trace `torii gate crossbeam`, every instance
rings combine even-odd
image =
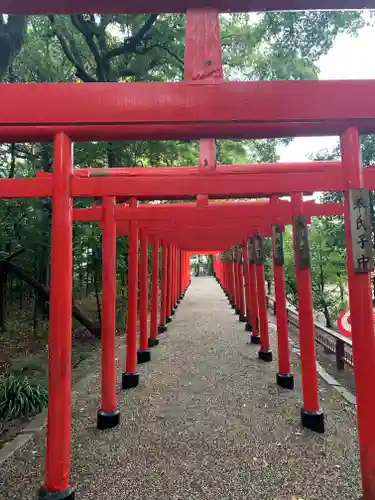
[[[93,83],[77,85],[73,83],[51,84],[0,84],[0,108],[2,112],[0,123],[0,141],[12,142],[51,140],[57,133],[64,131],[73,141],[126,140],[188,140],[206,138],[268,138],[325,135],[340,135],[347,127],[354,126],[363,134],[375,133],[375,103],[372,98],[375,92],[375,80],[321,81],[279,81],[254,82],[194,83],[139,82],[135,83]]]

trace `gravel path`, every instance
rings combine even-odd
[[[119,394],[122,422],[119,428],[99,433],[95,428],[96,413],[98,406],[99,377],[95,374],[88,379],[85,389],[78,394],[73,410],[72,483],[77,485],[77,497],[81,500],[101,500],[105,498],[116,500],[244,500],[289,500],[293,498],[307,500],[353,500],[359,496],[358,455],[354,411],[327,385],[320,380],[322,404],[326,412],[326,434],[322,436],[301,429],[299,423],[300,397],[300,382],[297,376],[295,393],[277,389],[275,382],[276,364],[258,361],[256,346],[248,345],[244,325],[238,322],[222,292],[212,278],[196,278],[158,347],[154,348],[151,363],[140,367],[141,385],[137,389]],[[43,460],[43,436],[39,436],[5,464],[0,472],[0,496],[1,500],[32,499],[40,483]],[[299,371],[298,358],[293,358],[294,368]],[[118,357],[123,360],[122,350]]]

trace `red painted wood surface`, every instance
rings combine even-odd
[[[192,8],[187,12],[186,19],[184,80],[194,82],[204,81],[206,83],[212,83],[223,80],[222,57],[219,20],[218,11],[214,8]]]
[[[231,220],[237,220],[242,222],[251,220],[254,225],[259,220],[281,218],[286,225],[293,215],[291,203],[284,199],[276,209],[267,201],[260,200],[248,202],[215,202],[202,209],[194,204],[174,204],[154,205],[148,204],[140,206],[136,209],[132,209],[125,205],[116,205],[116,218],[119,223],[118,227],[125,231],[130,220],[137,220],[140,226],[152,228],[161,227],[172,227],[184,224],[198,223],[202,225],[215,225],[219,222],[228,224]],[[317,203],[313,201],[305,201],[304,206],[305,213],[308,217],[323,215],[343,215],[343,203]],[[103,216],[101,206],[96,205],[90,208],[74,209],[73,214],[75,221],[101,221]]]
[[[84,179],[72,178],[72,195],[76,197],[101,197],[106,195],[117,196],[124,198],[136,197],[143,200],[158,199],[164,200],[173,199],[191,199],[200,194],[207,195],[213,199],[233,197],[241,198],[251,198],[274,193],[284,194],[288,192],[339,191],[344,189],[344,180],[338,169],[330,168],[323,172],[301,173],[293,175],[287,173],[270,175],[266,174],[255,175],[251,174],[239,174],[229,175],[213,174],[208,176],[199,174],[198,169],[196,176],[180,176],[177,183],[173,176],[147,179],[138,178],[132,179],[109,177]],[[4,192],[4,197],[12,197],[4,190],[0,192],[0,198]],[[11,188],[12,184],[10,182],[7,187]]]
[[[248,323],[251,324],[251,296],[250,273],[250,268],[248,246],[246,242],[242,247],[243,255],[243,268],[245,287],[245,295],[246,315]]]
[[[282,375],[289,375],[291,372],[289,347],[288,326],[287,304],[285,282],[284,263],[276,262],[274,258],[274,253],[275,249],[273,247],[273,265],[274,281],[276,305],[276,323],[277,329],[278,361],[278,373]],[[271,197],[271,204],[277,208],[280,204],[280,199],[276,196]],[[281,217],[275,218],[275,223],[279,225],[282,220]],[[272,245],[275,243],[272,240]],[[303,208],[306,208],[304,204]]]
[[[158,305],[159,283],[159,243],[158,239],[155,239],[152,244],[152,277],[151,300],[150,329],[150,338],[155,340],[158,336]]]
[[[318,384],[316,365],[315,330],[312,300],[311,274],[310,267],[302,269],[299,268],[298,264],[296,235],[293,227],[293,236],[294,258],[298,301],[299,327],[299,334],[301,361],[301,371],[303,402],[303,410],[306,412],[320,412]],[[292,201],[295,208],[295,215],[303,215],[302,196],[297,194],[293,196]]]
[[[201,8],[197,9],[189,9],[186,16],[186,41],[184,63],[184,73],[185,81],[192,83],[198,82],[202,82],[215,84],[223,81],[222,54],[219,19],[219,15],[216,9]],[[216,147],[216,140],[213,137],[200,139],[199,148],[199,163],[198,168],[201,173],[211,173],[215,171],[217,154]],[[208,204],[208,193],[198,195],[197,200],[197,204],[203,206]]]
[[[126,363],[125,370],[127,374],[135,374],[137,371],[137,327],[138,305],[138,261],[139,263],[138,251],[139,229],[136,221],[132,221],[130,231],[128,243],[128,303],[127,320],[126,343]],[[135,207],[137,202],[134,199],[130,201]]]
[[[261,352],[268,352],[270,349],[269,335],[268,322],[268,313],[266,293],[265,286],[265,277],[264,264],[255,264],[257,287],[258,308],[259,318],[260,351]]]
[[[101,410],[108,413],[115,412],[117,407],[116,386],[116,284],[117,279],[116,272],[116,232],[115,209],[115,198],[107,197],[103,199],[103,221],[102,244],[102,310],[101,335]]]
[[[160,327],[166,327],[167,309],[167,282],[168,260],[168,248],[166,244],[162,243],[162,251],[161,274],[161,285],[160,308]]]
[[[168,254],[167,275],[167,318],[171,318],[172,308],[172,285],[173,263],[173,254],[174,248],[172,244],[168,244]]]
[[[39,140],[51,137],[58,131],[64,130],[73,140],[138,139],[185,139],[219,137],[237,138],[246,137],[273,137],[338,134],[349,126],[357,126],[361,133],[373,133],[375,129],[375,102],[372,98],[375,92],[375,80],[349,81],[280,81],[205,83],[163,83],[157,82],[76,84],[72,83],[52,84],[0,84],[1,131],[0,140],[18,141]]]
[[[69,177],[73,169],[72,144],[68,137],[61,133],[54,140],[54,147],[53,168],[55,180],[53,192],[52,213],[51,277],[50,316],[50,324],[48,342],[48,381],[49,393],[47,439],[45,474],[45,486],[47,490],[54,491],[63,490],[69,487],[70,458],[71,414],[71,361],[72,339],[72,274],[73,270],[72,259],[72,201],[69,194]]]
[[[140,329],[139,336],[139,350],[144,351],[148,350],[148,308],[149,304],[148,295],[148,241],[146,232],[144,230],[140,230],[140,274],[139,278],[140,284],[139,289],[140,287],[139,328]]]
[[[238,300],[239,298],[238,306],[240,310],[240,319],[244,318],[246,315],[245,302],[244,291],[245,293],[244,286],[244,282],[243,267],[241,262],[237,262],[237,267],[236,271],[237,271],[238,293]]]
[[[126,2],[119,0],[66,0],[62,1],[40,0],[0,0],[0,11],[11,14],[52,14],[105,13],[109,14],[122,13],[136,14],[141,13],[183,13],[190,8],[199,8],[203,5],[201,0],[164,0],[156,2],[152,0],[139,0],[132,2]],[[216,8],[223,12],[271,11],[290,10],[337,9],[352,9],[375,8],[375,2],[371,0],[206,0],[203,6]]]
[[[215,199],[231,197],[229,196],[252,198],[257,196],[277,193],[282,196],[289,192],[336,191],[343,190],[345,186],[344,176],[339,165],[332,165],[325,169],[291,173],[286,172],[269,174],[261,173],[254,175],[251,171],[238,173],[234,172],[217,172],[207,175],[200,173],[198,169],[185,176],[180,175],[177,183],[174,177],[175,171],[171,168],[171,176],[146,176],[142,175],[131,178],[121,177],[98,177],[84,178],[73,176],[71,183],[71,195],[75,197],[102,197],[107,195],[128,198],[137,196],[141,199],[180,199],[193,198],[201,193]],[[1,179],[0,186],[0,198],[33,197],[47,197],[52,195],[52,176],[40,176],[30,179]],[[364,185],[370,189],[375,189],[375,167],[368,167],[363,170]]]
[[[211,163],[209,166],[215,169],[210,168],[198,170],[196,166],[190,166],[166,167],[162,166],[148,167],[136,167],[100,168],[81,168],[75,169],[73,173],[75,177],[124,177],[131,178],[135,177],[184,176],[196,176],[197,173],[210,175],[215,174],[266,174],[320,172],[332,167],[340,168],[341,162],[337,161],[282,162],[247,164],[215,165],[215,151],[211,143],[207,142],[204,153],[204,158],[200,159],[200,166],[204,166],[204,159],[210,158]],[[41,178],[50,177],[51,174],[44,172],[38,172],[37,177]]]
[[[257,288],[256,267],[256,263],[249,263],[249,275],[251,295],[250,297],[251,313],[252,337],[259,337],[259,327],[258,329],[259,321],[259,314],[258,297]]]
[[[370,273],[355,273],[353,263],[353,251],[351,234],[349,204],[349,194],[346,190],[344,194],[345,213],[344,219],[348,277],[349,305],[351,313],[352,343],[356,388],[359,444],[363,493],[364,500],[375,498],[375,435],[373,431],[373,417],[375,409],[375,401],[371,388],[371,382],[375,376],[375,343],[373,319],[372,294],[370,279]],[[357,129],[350,128],[341,136],[341,151],[343,170],[347,180],[346,188],[361,188],[364,184],[360,140]]]

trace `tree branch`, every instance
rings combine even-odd
[[[155,23],[157,19],[158,15],[157,14],[153,14],[148,17],[148,18],[144,24],[135,35],[127,39],[126,39],[124,43],[126,43],[130,45],[137,45],[150,30]]]
[[[26,247],[21,247],[8,255],[4,260],[8,261],[8,262],[25,251],[26,251]]]
[[[33,288],[44,302],[49,302],[50,298],[50,292],[49,287],[41,283],[25,270],[21,267],[16,265],[11,262],[2,260],[6,270],[6,271],[10,272]],[[100,325],[94,322],[82,311],[78,305],[76,305],[73,298],[72,310],[72,314],[75,319],[87,328],[87,330],[95,336],[100,338]]]
[[[166,52],[178,62],[181,70],[183,71],[184,69],[184,61],[178,56],[172,52],[169,48],[164,46],[164,45],[156,43],[142,49],[136,51],[135,54],[140,55],[144,55],[148,53],[151,50],[155,48],[159,48],[165,51]]]
[[[56,24],[55,17],[51,15],[48,17],[50,21],[53,31],[59,42],[66,57],[76,69],[76,76],[83,81],[88,82],[95,82],[96,80],[88,74],[76,59],[69,48],[67,43],[64,37],[59,30]]]
[[[184,70],[184,63],[183,59],[182,59],[174,53],[168,48],[163,45],[159,44],[156,44],[152,47],[157,47],[162,49],[165,51],[178,62],[179,62],[180,66],[180,69]]]
[[[106,62],[115,57],[117,57],[125,54],[136,53],[138,46],[142,41],[144,37],[156,22],[158,15],[156,14],[151,14],[148,18],[144,24],[139,30],[136,34],[124,40],[123,45],[115,48],[107,52],[103,57],[103,61]]]
[[[99,81],[105,81],[107,80],[105,72],[103,69],[102,58],[94,39],[94,32],[91,26],[91,21],[87,23],[84,19],[83,15],[72,15],[70,16],[72,23],[77,30],[82,34],[85,39],[88,46],[95,60],[97,68],[97,77]]]

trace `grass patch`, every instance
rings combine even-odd
[[[14,374],[0,376],[0,419],[14,419],[22,417],[30,417],[39,413],[48,405],[48,391],[42,384],[30,383],[27,377],[20,378],[13,375]]]

